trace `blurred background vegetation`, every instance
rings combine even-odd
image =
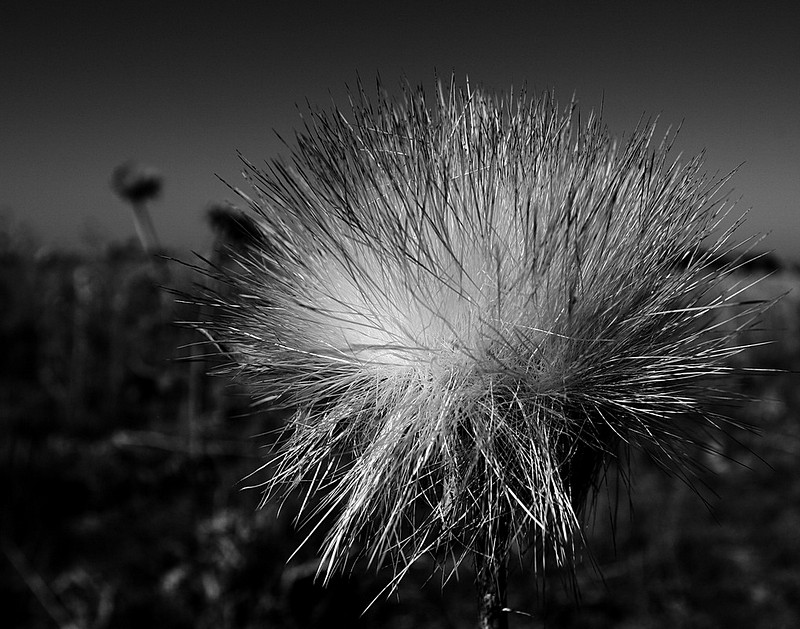
[[[0,604],[3,628],[160,628],[469,627],[475,625],[475,603],[470,571],[441,587],[441,577],[422,561],[391,597],[379,596],[390,575],[363,569],[335,579],[325,588],[315,581],[315,539],[290,557],[307,533],[294,528],[291,503],[258,508],[260,492],[242,489],[259,478],[244,479],[266,460],[271,431],[281,426],[281,418],[251,407],[245,391],[226,378],[207,375],[219,359],[203,357],[213,349],[196,332],[175,322],[199,320],[209,315],[173,296],[207,280],[184,265],[143,253],[139,242],[105,243],[89,253],[44,252],[31,237],[0,224]],[[637,628],[800,627],[800,388],[796,371],[800,365],[800,277],[794,269],[776,267],[772,276],[746,293],[750,299],[769,298],[796,289],[772,309],[752,341],[774,341],[741,354],[742,365],[787,372],[741,379],[735,387],[763,401],[747,403],[733,412],[758,430],[734,435],[704,462],[707,505],[678,479],[667,477],[645,460],[632,460],[632,500],[602,496],[587,532],[592,555],[585,554],[577,575],[580,597],[563,585],[566,575],[549,566],[545,589],[530,580],[531,570],[514,569],[510,585],[511,627]],[[207,214],[217,242],[207,258],[224,264],[224,246],[236,240],[237,220],[222,206]],[[742,281],[775,263],[769,258],[742,269]],[[195,265],[199,259],[172,253]]]

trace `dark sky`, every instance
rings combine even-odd
[[[734,4],[687,2],[449,2],[232,2],[228,3],[102,2],[65,3],[35,0],[3,0],[0,7],[0,212],[37,230],[43,242],[78,247],[89,232],[110,240],[134,234],[127,208],[113,194],[108,184],[112,168],[131,157],[158,168],[165,176],[165,193],[154,210],[154,221],[164,244],[203,250],[210,238],[202,214],[209,203],[234,198],[215,175],[239,185],[237,150],[256,163],[285,151],[272,130],[288,138],[299,123],[298,104],[344,102],[345,84],[354,85],[358,73],[369,86],[378,72],[388,87],[397,86],[401,75],[432,88],[435,74],[469,76],[471,83],[500,90],[525,83],[535,92],[551,88],[564,103],[575,93],[586,112],[604,102],[604,117],[615,135],[633,128],[643,113],[660,116],[664,128],[683,123],[677,147],[691,154],[707,149],[707,170],[726,172],[744,163],[732,184],[743,208],[753,207],[746,232],[772,232],[761,247],[800,259],[800,19],[791,2]]]

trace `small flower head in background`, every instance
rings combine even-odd
[[[160,196],[163,186],[163,178],[159,172],[152,167],[139,164],[131,160],[116,167],[112,173],[111,186],[115,193],[124,201],[131,204],[134,214],[134,219],[136,231],[144,250],[149,253],[157,251],[160,247],[158,239],[148,211],[148,204]]]
[[[532,548],[568,565],[580,540],[581,515],[607,469],[629,448],[643,449],[664,468],[690,478],[704,430],[725,429],[725,421],[708,410],[718,395],[709,382],[730,372],[725,360],[738,351],[735,338],[754,311],[733,308],[737,290],[721,283],[733,267],[714,263],[730,250],[731,228],[720,227],[731,207],[716,197],[723,183],[703,176],[700,157],[683,164],[669,158],[670,138],[653,143],[653,125],[640,126],[625,142],[613,141],[597,117],[581,118],[573,105],[562,110],[549,96],[493,96],[451,83],[432,98],[407,86],[402,100],[356,92],[347,111],[312,112],[288,161],[274,160],[261,171],[245,161],[254,193],[245,194],[260,234],[223,278],[229,286],[209,327],[231,353],[240,377],[251,383],[255,398],[293,410],[287,433],[264,482],[266,497],[298,489],[305,493],[301,516],[326,529],[321,571],[329,574],[359,557],[394,568],[398,579],[417,558],[430,553],[454,569],[470,553],[500,564],[513,548]]]

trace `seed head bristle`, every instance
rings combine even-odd
[[[401,102],[382,94],[371,100],[360,86],[348,111],[312,112],[288,161],[274,160],[262,170],[244,162],[255,192],[251,205],[263,238],[240,255],[213,326],[255,393],[294,410],[289,432],[264,481],[266,497],[300,488],[306,493],[300,516],[330,528],[321,554],[327,574],[359,556],[393,565],[398,576],[426,552],[458,562],[469,552],[504,553],[535,540],[559,562],[568,564],[580,539],[580,516],[606,466],[628,447],[642,448],[666,469],[690,475],[697,430],[725,428],[707,409],[708,379],[730,373],[725,360],[738,350],[734,338],[758,306],[732,312],[735,291],[726,293],[719,282],[730,270],[712,263],[729,249],[730,232],[719,228],[732,205],[718,198],[721,184],[701,174],[702,160],[669,161],[670,137],[653,146],[654,124],[642,124],[625,143],[612,140],[596,115],[580,124],[574,104],[562,111],[551,97],[494,97],[452,84],[431,102],[421,90],[406,89]]]

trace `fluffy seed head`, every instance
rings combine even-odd
[[[398,576],[423,553],[460,560],[469,551],[504,555],[516,544],[523,549],[535,540],[560,562],[571,558],[583,508],[608,463],[628,446],[642,448],[671,471],[690,468],[696,428],[715,427],[719,421],[704,409],[708,378],[728,373],[723,359],[738,350],[729,340],[739,325],[721,326],[712,312],[730,304],[733,294],[717,288],[726,270],[710,263],[728,248],[719,224],[728,207],[714,198],[721,184],[702,176],[699,157],[684,164],[668,160],[669,140],[653,145],[653,125],[640,126],[626,142],[613,141],[596,116],[582,121],[574,105],[562,110],[550,97],[494,96],[453,85],[430,98],[408,87],[399,101],[383,95],[370,99],[360,88],[347,111],[312,112],[287,161],[273,160],[262,171],[246,163],[255,194],[249,200],[261,234],[224,275],[231,289],[217,303],[222,314],[211,324],[259,399],[293,408],[288,434],[271,465],[265,494],[301,488],[306,492],[301,514],[329,530],[322,550],[324,571],[335,570],[359,555],[377,563],[392,562]]]

